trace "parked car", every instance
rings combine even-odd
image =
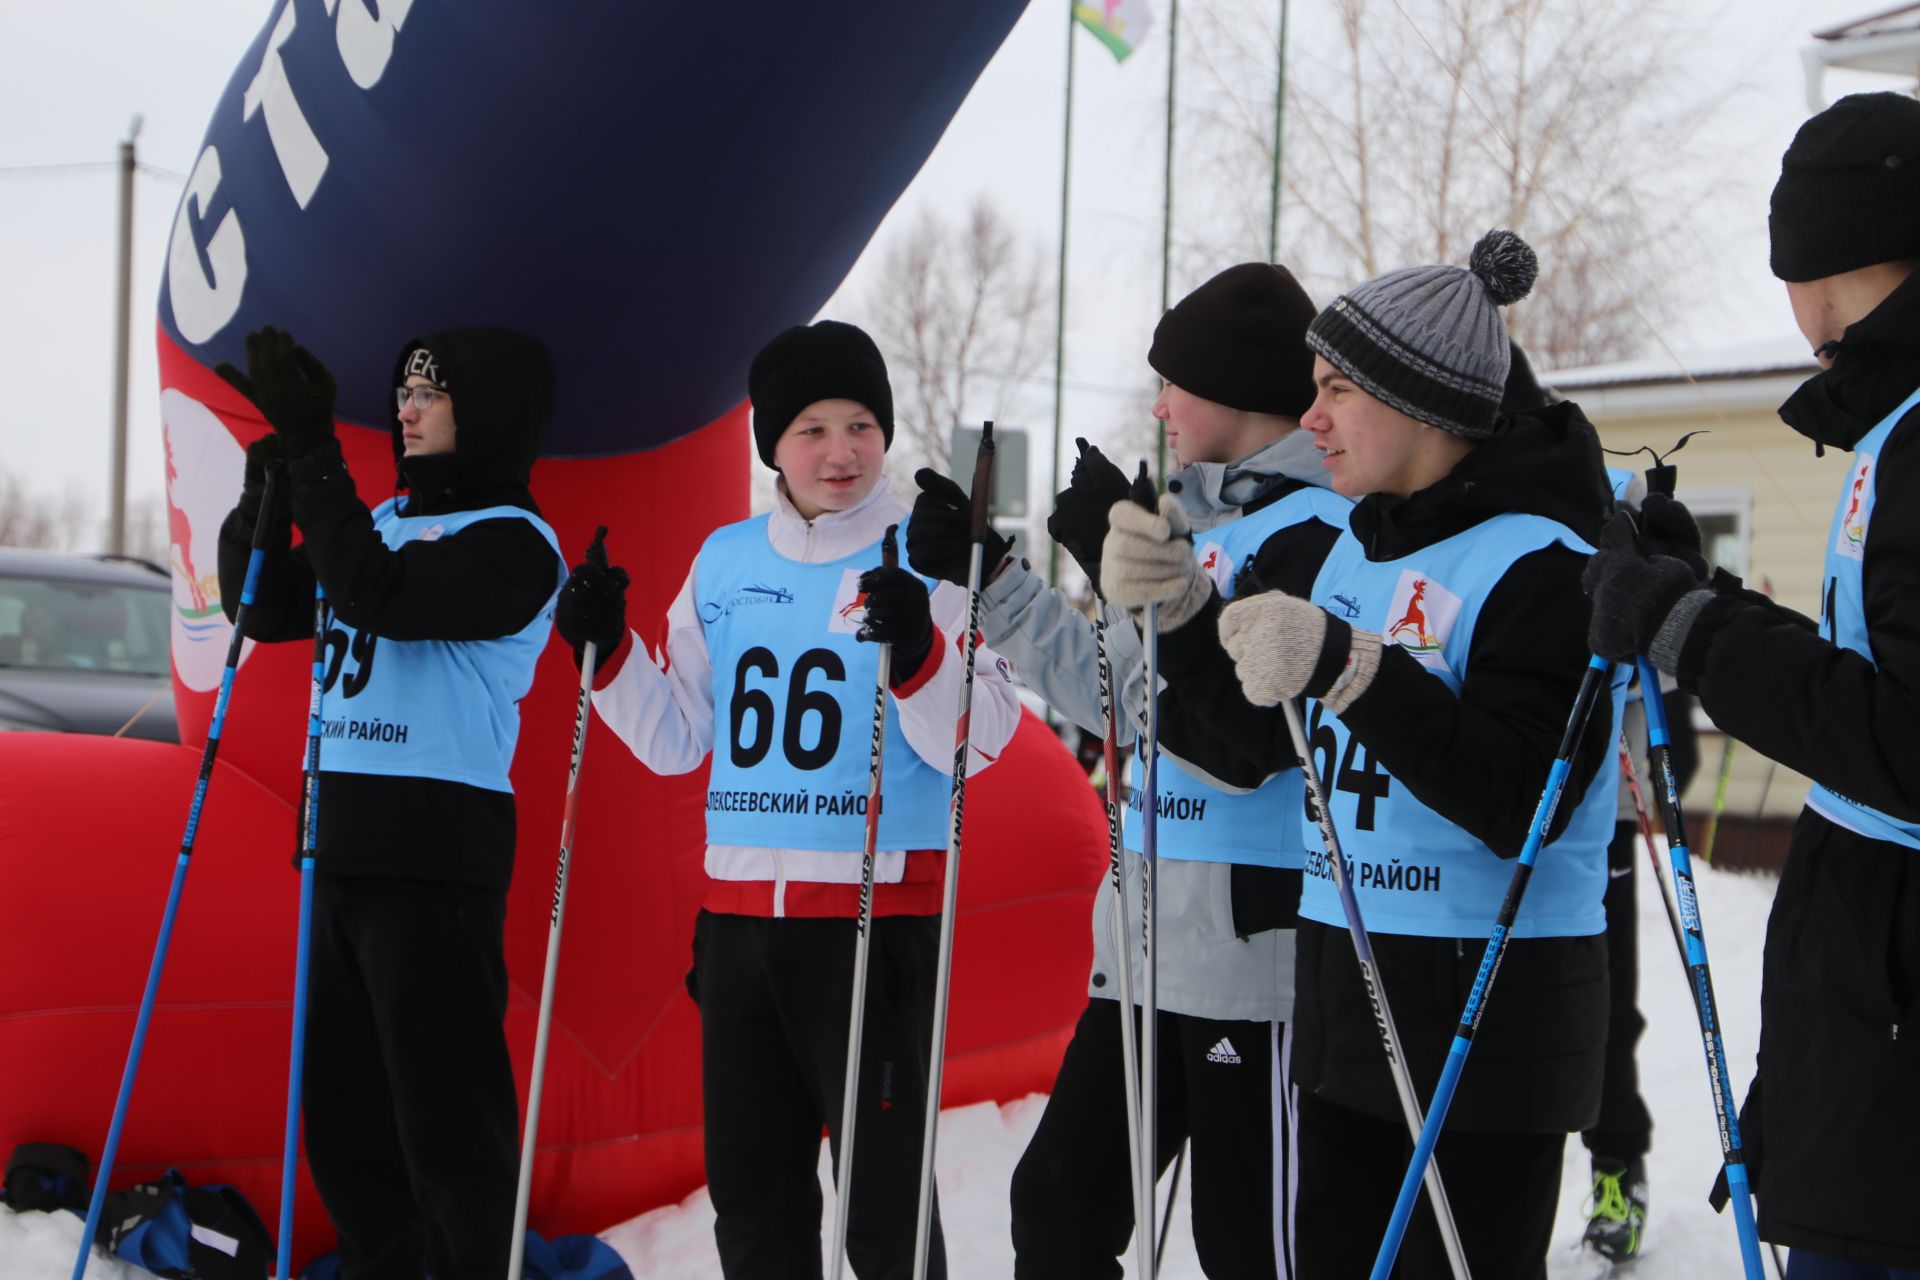
[[[178,741],[169,656],[171,586],[165,570],[138,560],[0,547],[0,730],[114,734],[168,742]]]

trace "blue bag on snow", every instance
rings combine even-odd
[[[275,1256],[274,1244],[249,1202],[232,1186],[191,1187],[177,1171],[170,1170],[161,1180],[132,1187],[109,1195],[100,1231],[101,1241],[123,1258],[161,1276],[201,1280],[263,1280]]]

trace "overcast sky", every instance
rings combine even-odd
[[[196,154],[212,105],[275,0],[204,0],[164,5],[134,0],[57,4],[0,0],[0,367],[0,464],[50,492],[80,486],[104,500],[110,438],[116,182],[111,166],[72,172],[3,172],[27,167],[111,162],[135,112],[144,115],[140,159],[162,171],[137,178],[130,494],[157,493],[162,481],[153,333],[160,272],[181,183]],[[1069,270],[1069,433],[1128,412],[1128,389],[1146,385],[1145,340],[1158,313],[1165,0],[1155,5],[1161,24],[1125,65],[1084,36],[1077,52],[1072,253]],[[1879,7],[1868,0],[1699,0],[1704,36],[1686,56],[1687,74],[1702,84],[1747,84],[1740,109],[1715,138],[1752,192],[1725,225],[1700,229],[1715,258],[1715,285],[1664,338],[1673,345],[1703,346],[1792,332],[1784,297],[1765,269],[1765,199],[1782,149],[1806,113],[1801,54],[1809,31]],[[924,207],[958,212],[986,191],[1051,259],[1058,220],[1065,23],[1059,4],[1035,0],[827,313],[853,308],[887,239]],[[1312,50],[1316,4],[1295,2],[1292,35],[1296,57]],[[1828,96],[1863,87],[1900,87],[1883,79],[1831,76]],[[1044,492],[1044,448],[1036,450],[1034,490]],[[1047,400],[1037,387],[1031,409],[1043,427]],[[1205,203],[1205,191],[1181,191],[1181,200]],[[1198,280],[1175,280],[1176,294]]]

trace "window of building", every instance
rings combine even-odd
[[[1703,551],[1708,562],[1743,578],[1748,576],[1750,561],[1751,529],[1751,493],[1743,488],[1727,488],[1690,490],[1682,488],[1677,495],[1692,513],[1701,531]]]

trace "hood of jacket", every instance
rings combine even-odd
[[[1815,443],[1817,453],[1829,446],[1850,451],[1861,438],[1920,385],[1920,274],[1918,270],[1886,297],[1877,308],[1845,329],[1830,367],[1812,375],[1778,410],[1783,422]]]
[[[424,346],[438,363],[442,386],[450,396],[456,425],[454,450],[449,454],[405,458],[401,423],[396,410],[390,425],[391,442],[401,486],[409,490],[408,511],[421,513],[505,504],[534,508],[527,484],[552,415],[555,385],[554,367],[547,347],[537,339],[510,330],[488,327],[461,327],[422,334],[406,342],[395,360],[393,386],[403,385],[407,355]]]
[[[1496,421],[1495,434],[1475,447],[1442,480],[1405,498],[1380,492],[1360,499],[1355,508],[1350,527],[1372,561],[1396,559],[1502,513],[1532,514],[1556,520],[1590,543],[1596,542],[1612,508],[1611,487],[1596,431],[1576,403],[1564,400],[1524,414],[1504,415]]]
[[[1207,530],[1277,498],[1280,494],[1302,484],[1327,487],[1330,480],[1310,432],[1298,428],[1249,455],[1232,463],[1193,463],[1168,478],[1167,491],[1178,498],[1195,530]]]

